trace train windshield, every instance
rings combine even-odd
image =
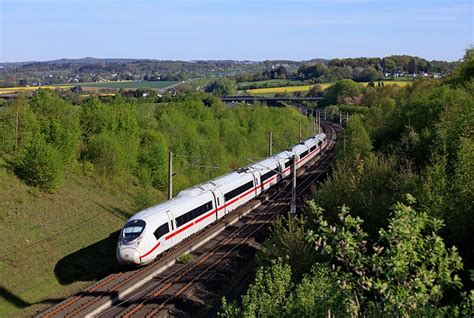
[[[143,231],[145,227],[145,222],[142,220],[135,220],[128,222],[124,227],[122,233],[123,239],[127,241],[131,241],[139,237]]]

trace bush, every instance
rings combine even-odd
[[[52,92],[48,91],[41,91],[33,97],[29,103],[38,121],[40,132],[44,137],[45,141],[49,144],[53,145],[60,155],[62,160],[65,164],[70,163],[75,160],[78,153],[78,148],[81,132],[77,110],[69,103]]]
[[[14,152],[17,153],[31,142],[39,132],[39,126],[36,117],[28,103],[27,96],[21,95],[9,104],[7,108],[0,112],[0,150],[6,153],[10,153]]]
[[[45,191],[52,192],[57,190],[63,178],[63,162],[60,153],[51,145],[46,143],[43,138],[38,138],[29,145],[17,155],[14,164],[15,172],[25,183],[39,188]]]
[[[176,260],[178,263],[183,264],[187,264],[191,263],[193,259],[192,255],[188,254],[181,254]]]
[[[108,132],[104,132],[91,138],[89,142],[89,149],[87,153],[87,157],[94,165],[96,170],[99,174],[109,178],[122,174],[128,169],[136,165],[136,161],[137,145],[133,144],[133,141],[122,135],[115,134]]]

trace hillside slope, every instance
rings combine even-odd
[[[168,149],[176,155],[173,166],[176,173],[173,188],[176,192],[250,163],[249,159],[263,158],[267,155],[268,131],[273,131],[275,152],[297,142],[298,126],[302,124],[303,138],[312,132],[311,120],[291,108],[248,107],[244,105],[225,107],[218,99],[205,95],[191,95],[178,98],[169,103],[145,104],[124,100],[119,96],[109,103],[94,99],[76,107],[48,92],[42,92],[32,99],[22,99],[12,102],[0,116],[0,135],[4,136],[0,162],[0,309],[0,316],[30,316],[117,269],[115,250],[118,231],[127,218],[139,210],[159,202],[166,197]],[[17,111],[21,114],[19,130],[19,151],[15,152],[15,118]],[[55,173],[43,188],[39,182],[50,176]]]

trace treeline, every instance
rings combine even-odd
[[[221,315],[234,317],[263,316],[311,317],[344,316],[457,316],[469,317],[473,315],[474,296],[472,274],[474,267],[473,251],[474,229],[474,185],[472,177],[474,170],[474,50],[469,50],[451,77],[443,82],[420,81],[404,89],[379,87],[362,92],[351,102],[351,107],[365,109],[352,116],[338,143],[336,166],[331,176],[320,186],[313,199],[299,216],[290,216],[278,221],[258,258],[262,266],[257,272],[255,279],[239,303],[225,303]]]
[[[192,78],[201,78],[231,73],[248,72],[257,72],[266,68],[266,63],[262,62],[251,63],[227,60],[217,61],[196,61],[192,62],[182,61],[141,60],[133,59],[107,59],[86,58],[82,59],[65,59],[43,62],[0,63],[4,67],[0,69],[0,86],[7,87],[22,85],[44,85],[68,83],[94,82],[104,80],[114,81],[121,80],[172,80],[180,81]]]
[[[429,61],[420,57],[404,55],[395,55],[381,58],[368,58],[364,57],[324,60],[323,59],[300,63],[298,68],[295,70],[294,65],[280,64],[274,64],[269,66],[264,70],[254,74],[245,73],[237,75],[234,78],[237,83],[262,81],[276,79],[280,79],[284,80],[288,79],[302,81],[308,84],[334,82],[344,79],[351,79],[357,82],[364,82],[375,81],[379,79],[386,78],[386,73],[390,73],[389,77],[402,77],[420,73],[435,73],[441,76],[451,74],[456,66],[457,62],[436,61],[436,60]],[[286,69],[292,67],[291,71]]]
[[[305,135],[311,134],[311,126],[308,119],[293,109],[238,105],[228,109],[218,98],[205,94],[191,94],[181,95],[162,103],[141,103],[135,99],[126,99],[119,95],[107,102],[96,98],[87,100],[75,106],[50,91],[43,90],[30,99],[22,96],[12,101],[0,114],[0,152],[16,175],[30,185],[52,193],[60,187],[66,173],[81,173],[107,180],[121,180],[129,184],[159,191],[166,190],[168,150],[176,155],[174,166],[176,174],[174,181],[175,189],[179,190],[249,163],[246,158],[261,158],[266,156],[268,132],[272,130],[275,136],[274,148],[282,149],[297,142],[299,121],[303,124]]]
[[[331,60],[326,63],[306,64],[301,66],[298,70],[296,76],[298,79],[305,80],[315,83],[333,82],[344,79],[351,79],[357,82],[367,82],[385,78],[385,74],[389,73],[391,77],[398,76],[402,77],[406,75],[417,74],[421,72],[428,73],[437,73],[439,76],[449,74],[453,71],[456,63],[452,62],[438,61],[428,61],[419,57],[402,55],[397,55],[381,58],[358,58],[336,59]]]

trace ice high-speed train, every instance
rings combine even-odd
[[[120,232],[116,255],[119,264],[146,264],[152,261],[161,253],[177,244],[187,237],[201,230],[210,224],[251,200],[291,175],[292,162],[295,156],[297,170],[317,155],[326,145],[327,139],[325,134],[319,134],[296,145],[292,148],[247,167],[182,191],[174,198],[165,202],[139,212],[131,217]]]

